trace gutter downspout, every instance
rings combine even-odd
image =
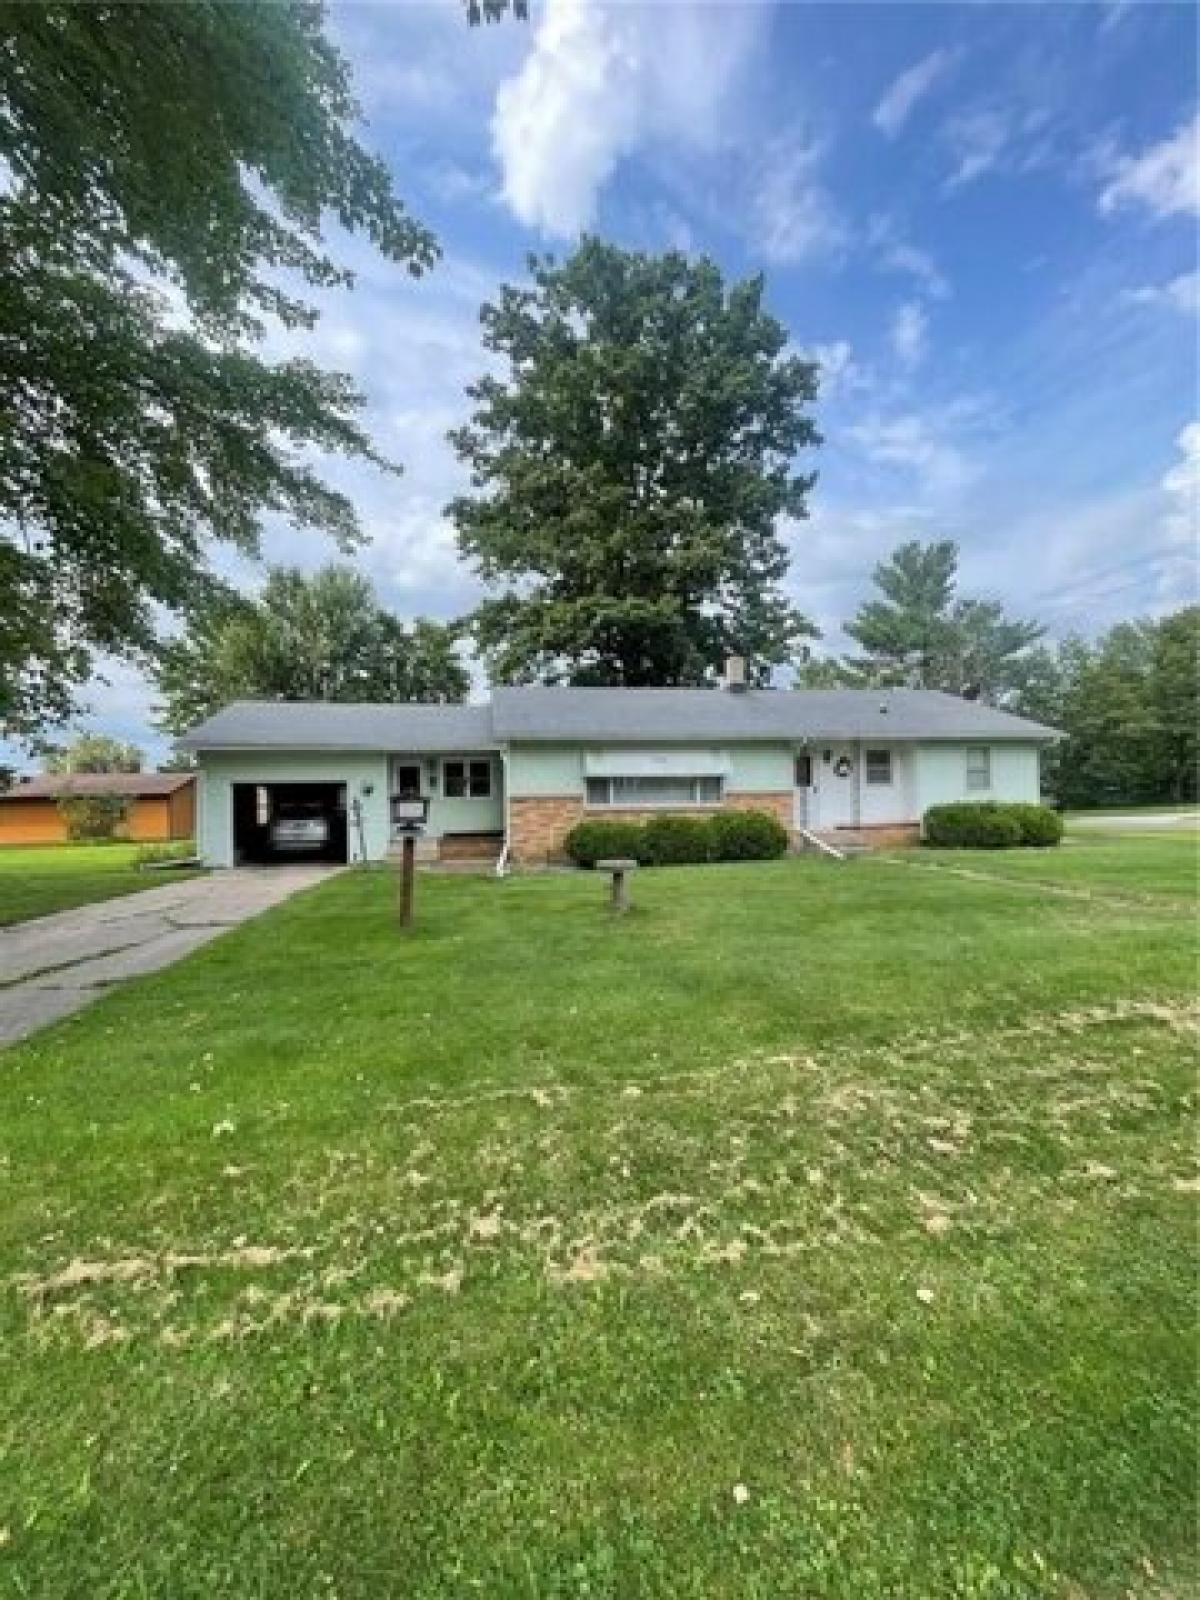
[[[499,880],[507,876],[510,850],[511,826],[509,768],[509,751],[506,745],[501,751],[502,780],[504,787],[504,836],[502,849],[495,868],[495,875]]]

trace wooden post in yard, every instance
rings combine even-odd
[[[402,838],[402,850],[400,896],[400,927],[408,928],[413,925],[414,915],[415,845],[415,835],[411,832],[405,832]]]

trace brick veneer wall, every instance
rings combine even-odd
[[[855,826],[850,825],[832,830],[831,836],[836,843],[837,834],[843,833],[849,837],[860,839],[863,843],[882,847],[902,846],[920,844],[922,825],[918,822],[910,823],[862,824]]]
[[[585,808],[582,797],[572,796],[549,797],[513,797],[510,801],[510,859],[517,864],[536,864],[566,860],[562,842],[570,828],[586,817],[604,820],[644,822],[670,808],[645,809],[608,807]],[[764,811],[776,817],[790,833],[793,825],[793,798],[790,790],[771,793],[734,792],[726,795],[723,806],[693,806],[676,814],[706,816],[723,809]]]

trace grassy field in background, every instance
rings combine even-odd
[[[982,860],[956,853],[648,871],[636,875],[634,912],[614,921],[595,875],[420,879],[417,931],[397,933],[390,872],[346,873],[0,1058],[0,1337],[10,1361],[0,1392],[0,1592],[34,1596],[638,1597],[841,1600],[1157,1597],[1195,1593],[1195,934],[1187,852],[1156,837]]]
[[[90,845],[8,846],[0,848],[0,927],[153,887],[188,873],[179,868],[167,873],[141,870],[136,864],[139,845],[107,843]]]

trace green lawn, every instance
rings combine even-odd
[[[167,874],[139,869],[134,863],[139,846],[122,844],[9,847],[0,848],[0,926],[6,925],[153,887],[182,874],[178,869]]]
[[[1114,836],[1098,832],[1067,835],[1061,847],[1045,850],[973,851],[942,851],[896,852],[897,859],[927,867],[985,873],[1035,884],[1041,883],[1120,898],[1159,894],[1195,903],[1200,885],[1200,834],[1177,832]]]
[[[34,1596],[657,1597],[854,1600],[1176,1597],[1195,1592],[1194,923],[1188,900],[1148,889],[1173,841],[1124,844],[1131,893],[1088,846],[1041,862],[1097,889],[1091,900],[868,858],[638,873],[633,914],[613,921],[597,877],[422,878],[416,935],[397,935],[390,874],[347,873],[0,1058],[0,1502],[0,1592]]]

